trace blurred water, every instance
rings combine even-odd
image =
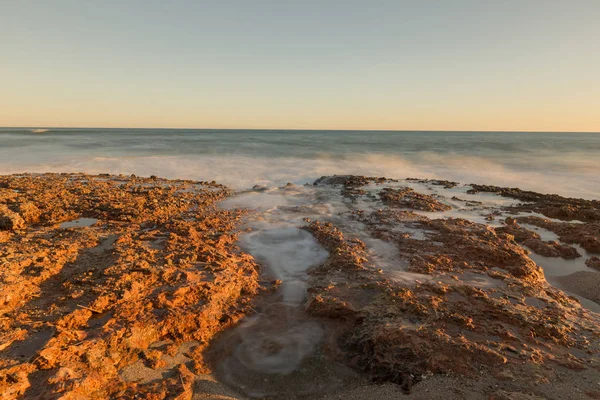
[[[517,186],[528,189],[589,198],[600,198],[600,133],[460,132],[443,132],[232,130],[108,129],[50,129],[39,132],[25,128],[0,128],[0,173],[35,172],[102,172],[160,176],[171,178],[214,180],[239,188],[260,184],[304,183],[323,175],[351,173],[388,176],[397,178],[414,177],[451,179],[467,183],[484,183]]]

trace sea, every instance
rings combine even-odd
[[[235,189],[243,189],[258,185],[270,186],[310,183],[323,175],[356,174],[394,178],[425,178],[453,180],[466,184],[473,183],[517,187],[524,189],[590,199],[600,199],[600,133],[530,132],[388,131],[257,130],[173,129],[0,128],[0,174],[32,172],[72,172],[150,175],[171,178],[217,181]]]

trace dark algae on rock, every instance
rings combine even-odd
[[[590,370],[600,374],[600,317],[580,305],[579,301],[547,283],[542,270],[518,243],[524,243],[542,253],[568,259],[581,256],[570,246],[541,240],[537,233],[519,226],[518,221],[539,225],[533,217],[508,219],[503,226],[496,228],[458,218],[438,218],[416,214],[410,210],[435,210],[405,199],[411,188],[384,188],[379,189],[381,204],[368,211],[358,211],[353,214],[372,235],[394,245],[398,251],[398,265],[405,279],[395,279],[395,274],[387,274],[371,262],[365,243],[354,237],[344,234],[340,228],[328,222],[313,221],[306,227],[331,254],[327,262],[312,271],[307,308],[312,315],[339,323],[343,328],[337,339],[347,362],[365,371],[378,380],[399,383],[408,393],[413,385],[432,374],[452,374],[477,378],[484,370],[491,381],[500,382],[514,393],[508,397],[499,391],[489,398],[524,398],[532,383],[543,385],[561,376],[575,376],[579,371]],[[523,210],[547,211],[556,217],[555,207],[583,210],[578,216],[588,222],[569,229],[560,223],[547,227],[566,239],[595,251],[591,243],[599,237],[594,220],[597,203],[575,201],[514,190],[504,192],[493,190],[532,202],[522,206]],[[396,228],[401,225],[426,232],[426,237],[418,239]],[[373,179],[347,179],[354,183],[354,201],[362,186]],[[424,195],[410,195],[436,205],[439,199]],[[568,398],[587,398],[586,395],[574,393]],[[595,386],[590,385],[590,397],[597,393]],[[539,389],[546,396],[552,390]],[[594,265],[596,258],[590,258],[589,264]],[[403,209],[395,208],[399,201]],[[505,208],[512,211],[519,206]]]

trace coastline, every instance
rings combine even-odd
[[[262,313],[261,299],[280,294],[282,285],[260,261],[239,247],[238,240],[252,214],[261,214],[243,202],[223,208],[223,200],[247,197],[258,203],[310,195],[332,196],[345,207],[344,218],[317,210],[317,203],[272,203],[305,223],[298,226],[328,252],[328,259],[309,269],[306,279],[306,314],[323,325],[330,340],[320,342],[316,351],[340,377],[342,384],[296,398],[474,398],[515,399],[600,397],[600,388],[594,378],[600,370],[600,316],[547,282],[543,269],[530,258],[530,252],[547,259],[590,265],[583,278],[579,270],[560,278],[569,290],[594,302],[599,274],[593,267],[600,252],[600,202],[483,185],[471,185],[453,198],[439,194],[459,187],[457,182],[411,179],[401,180],[348,176],[323,177],[310,187],[259,188],[236,194],[217,183],[106,175],[64,174],[26,174],[0,177],[0,244],[2,248],[2,296],[0,323],[0,390],[9,398],[76,396],[100,397],[169,396],[180,398],[245,398],[241,390],[223,384],[214,372],[219,361],[210,359],[210,348],[226,331],[237,328],[244,317]],[[397,268],[381,268],[370,252],[371,245],[384,243],[396,251],[391,258]],[[460,218],[465,209],[477,217],[476,222]],[[482,205],[491,195],[497,206]],[[549,231],[558,239],[545,240]],[[288,394],[268,398],[295,398]]]

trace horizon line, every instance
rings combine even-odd
[[[116,129],[124,130],[128,129],[137,130],[210,130],[233,131],[237,130],[260,131],[327,131],[338,132],[342,131],[359,132],[458,132],[504,133],[596,133],[600,133],[600,131],[565,131],[543,130],[479,130],[469,129],[465,130],[457,129],[446,129],[442,130],[436,129],[333,129],[329,128],[325,129],[315,128],[224,128],[170,127],[129,127],[107,126],[44,126],[0,126],[0,129],[86,129],[90,130],[105,129]]]

